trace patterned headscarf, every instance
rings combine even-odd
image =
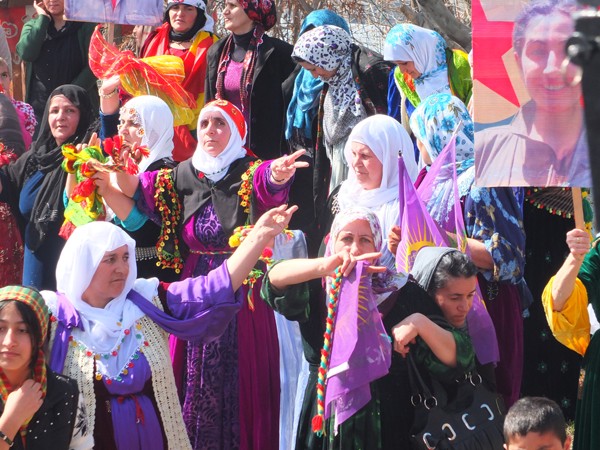
[[[214,26],[214,20],[211,15],[206,13],[206,3],[202,0],[169,0],[165,12],[165,16],[163,22],[170,22],[169,17],[169,10],[176,5],[182,5],[180,4],[196,7],[198,15],[195,22],[191,29],[184,33],[177,33],[171,30],[171,38],[176,37],[175,41],[181,41],[193,38],[200,29],[204,30],[208,32],[213,32]]]
[[[324,105],[324,135],[326,143],[333,145],[346,138],[354,126],[367,115],[361,100],[357,85],[353,78],[352,71],[352,40],[350,34],[341,28],[329,25],[325,25],[313,29],[300,36],[294,47],[292,56],[328,71],[337,71],[331,78],[321,80],[329,85]]]
[[[230,102],[223,100],[217,100],[207,103],[200,113],[198,120],[198,130],[200,130],[200,124],[209,112],[219,112],[228,124],[231,134],[229,141],[226,147],[218,156],[214,157],[205,152],[203,148],[203,143],[199,139],[197,147],[192,157],[192,164],[194,168],[203,173],[209,179],[214,182],[221,180],[227,173],[229,166],[236,160],[245,157],[247,153],[244,147],[246,136],[246,124],[242,112]]]
[[[9,301],[15,301],[23,303],[29,307],[34,313],[39,325],[41,334],[40,344],[44,343],[47,337],[49,317],[49,311],[43,298],[37,290],[21,286],[6,286],[0,289],[0,302]],[[40,383],[42,392],[42,398],[45,397],[47,390],[47,377],[44,350],[41,345],[37,350],[37,354],[34,369],[33,378],[35,382]],[[2,369],[0,369],[0,395],[5,405],[7,398],[12,389],[8,379]],[[31,418],[29,418],[21,425],[20,430],[21,436],[26,436],[27,430],[27,426]],[[32,348],[32,354],[35,354],[36,349]]]
[[[315,78],[305,69],[302,67],[295,78],[293,96],[287,109],[287,118],[286,139],[290,139],[294,128],[298,129],[304,137],[310,138],[312,133],[312,122],[317,112],[318,104],[318,99],[324,84],[322,80]],[[349,27],[347,23],[344,19],[328,9],[316,10],[307,15],[302,23],[299,35],[301,35],[310,29],[325,25],[333,25],[341,28],[350,33]]]
[[[473,122],[464,103],[456,97],[444,93],[433,95],[425,99],[415,110],[411,116],[410,127],[417,140],[423,144],[433,162],[451,140],[453,135],[456,134],[456,169],[459,194],[463,198],[470,190],[474,180],[474,127]],[[453,176],[449,175],[447,179],[437,181],[434,194],[427,206],[432,217],[439,221],[441,217],[445,217],[447,208],[451,208],[454,202],[450,200],[452,190]],[[448,199],[442,202],[442,198]]]
[[[273,0],[239,0],[239,4],[244,10],[247,16],[253,21],[262,25],[262,26],[266,32],[275,25],[277,21],[277,15],[275,1]]]
[[[384,59],[390,61],[412,61],[417,71],[421,73],[420,77],[414,80],[415,88],[421,100],[435,93],[445,92],[450,93],[450,89],[445,51],[447,46],[443,37],[435,31],[410,24],[398,24],[391,29],[386,37],[384,48]]]
[[[120,120],[132,120],[135,124],[139,125],[138,133],[141,137],[141,145],[146,147],[150,150],[150,154],[139,163],[139,171],[144,172],[154,162],[163,158],[171,158],[174,146],[173,141],[174,134],[173,127],[173,116],[167,104],[159,97],[147,95],[142,95],[131,99],[120,109]]]

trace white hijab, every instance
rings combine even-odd
[[[151,298],[155,295],[158,284],[158,279],[136,281],[137,271],[135,260],[135,242],[120,228],[108,222],[96,221],[76,228],[66,243],[61,253],[56,270],[57,292],[62,293],[78,312],[83,324],[83,331],[75,328],[72,333],[74,339],[84,345],[93,352],[105,354],[117,351],[117,357],[103,358],[96,361],[98,370],[103,374],[115,378],[130,360],[139,347],[140,340],[141,333],[135,329],[135,322],[144,316],[143,312],[125,297],[132,287],[146,298]],[[114,250],[127,244],[129,255],[129,272],[123,291],[103,308],[93,307],[82,299],[82,295],[88,287],[105,253]]]
[[[120,118],[125,119],[129,118],[140,126],[139,132],[143,133],[141,141],[141,145],[145,146],[150,150],[150,154],[139,163],[139,169],[140,173],[144,172],[155,161],[165,158],[171,158],[174,146],[173,141],[174,133],[173,116],[167,104],[159,97],[147,95],[142,95],[131,99],[120,109]]]
[[[347,180],[342,183],[338,196],[338,200],[341,210],[359,206],[374,210],[378,209],[381,205],[398,200],[398,153],[402,152],[405,164],[412,180],[416,178],[417,168],[414,156],[414,148],[411,139],[401,124],[389,116],[378,114],[362,120],[352,131],[347,141],[344,151],[345,160],[350,169]],[[377,189],[364,190],[357,180],[356,175],[352,167],[352,142],[357,142],[368,146],[382,164],[383,170],[381,184]]]
[[[216,182],[220,180],[226,175],[230,165],[236,160],[245,157],[247,153],[244,147],[246,140],[246,133],[241,136],[237,125],[228,113],[214,103],[210,103],[201,110],[198,120],[198,125],[197,129],[200,130],[200,124],[209,112],[216,112],[220,113],[227,123],[229,127],[231,134],[230,138],[226,147],[218,156],[214,157],[205,152],[203,148],[203,144],[199,136],[197,147],[192,157],[192,164],[195,169],[204,173],[212,182]]]

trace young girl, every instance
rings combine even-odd
[[[91,449],[93,445],[92,435],[87,432],[88,428],[77,384],[74,380],[55,373],[47,367],[43,345],[46,340],[49,320],[49,313],[43,298],[37,290],[19,286],[6,286],[0,290],[0,395],[2,399],[0,410],[0,449],[4,450],[10,447],[18,449]]]

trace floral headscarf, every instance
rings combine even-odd
[[[293,95],[287,110],[287,118],[286,139],[290,139],[294,128],[298,129],[304,138],[311,138],[312,130],[312,122],[317,112],[318,106],[318,99],[324,84],[322,80],[315,78],[305,69],[301,68],[295,79]],[[313,28],[325,25],[333,25],[341,28],[350,33],[349,27],[347,23],[344,19],[328,9],[314,10],[303,20],[299,34],[301,35]]]
[[[357,86],[352,75],[352,43],[351,36],[341,28],[329,25],[324,25],[313,29],[300,36],[294,47],[292,57],[299,58],[311,64],[328,71],[336,71],[335,75],[327,79],[321,79],[329,85],[324,105],[324,135],[326,143],[334,145],[341,140],[346,138],[354,126],[367,115],[362,103]]]
[[[239,0],[239,3],[248,17],[253,21],[261,24],[266,32],[276,24],[277,18],[276,6],[274,0]]]
[[[435,94],[424,100],[415,110],[411,116],[410,125],[414,135],[425,147],[430,157],[433,162],[451,140],[453,135],[456,134],[456,168],[459,196],[463,197],[468,194],[474,180],[474,127],[473,122],[464,103],[458,98],[448,94]],[[452,189],[452,175],[446,179],[437,181],[434,194],[427,206],[430,213],[435,220],[439,222],[442,216],[446,216],[446,208],[451,208],[454,202],[450,200]],[[449,199],[441,202],[441,197]]]
[[[228,125],[231,133],[227,146],[218,156],[214,157],[205,152],[203,148],[203,144],[199,139],[197,147],[192,157],[192,164],[194,168],[201,172],[209,179],[214,182],[221,180],[227,173],[229,166],[236,160],[245,157],[247,153],[244,146],[246,139],[246,124],[242,112],[230,102],[223,100],[215,100],[205,105],[201,111],[198,120],[198,129],[200,129],[200,124],[209,112],[216,112],[220,113]]]
[[[159,97],[147,95],[142,95],[131,99],[120,109],[120,121],[132,120],[137,125],[139,125],[138,134],[141,138],[141,145],[146,147],[150,150],[150,154],[139,163],[139,171],[144,172],[155,161],[165,158],[172,158],[172,153],[174,148],[173,139],[174,135],[173,126],[173,116],[167,104]]]
[[[450,93],[450,89],[445,51],[447,46],[443,37],[435,31],[410,24],[398,24],[391,29],[386,37],[384,48],[384,59],[390,61],[412,61],[417,71],[421,73],[420,77],[414,80],[415,89],[422,100],[435,93],[445,92]]]
[[[374,246],[376,252],[382,250],[383,238],[381,226],[376,214],[368,209],[360,207],[356,207],[341,212],[337,214],[332,224],[328,242],[326,247],[325,256],[329,256],[335,253],[335,245],[339,234],[344,227],[357,220],[364,220],[368,222],[372,233]],[[407,282],[407,275],[401,272],[397,273],[388,269],[385,273],[372,274],[372,286],[377,298],[377,304],[381,303],[392,292],[401,288]],[[375,260],[373,265],[380,265],[379,260]],[[327,282],[329,286],[331,282],[329,278]]]

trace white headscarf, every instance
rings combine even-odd
[[[142,95],[131,99],[120,109],[120,119],[130,119],[140,126],[139,133],[142,134],[141,145],[145,146],[150,150],[150,154],[139,163],[139,171],[144,172],[155,161],[165,158],[171,158],[174,146],[173,141],[174,134],[173,127],[173,116],[167,104],[159,97],[147,95]]]
[[[410,24],[398,24],[391,29],[386,37],[384,48],[384,59],[388,61],[412,61],[417,71],[421,73],[420,77],[414,80],[415,88],[421,100],[435,93],[451,93],[448,77],[447,65],[445,52],[447,47],[445,39],[435,31]]]
[[[390,213],[397,218],[398,214],[398,209],[397,205],[399,192],[398,187],[398,153],[402,152],[407,169],[412,179],[416,179],[417,169],[415,160],[413,143],[402,125],[394,119],[386,115],[378,114],[362,120],[352,131],[347,141],[344,151],[346,163],[350,168],[347,180],[342,183],[338,196],[338,202],[341,210],[359,206],[367,208],[377,213],[384,229],[384,233],[387,233],[392,217],[386,219],[384,210],[391,209]],[[366,190],[360,185],[352,168],[352,142],[357,142],[368,146],[382,164],[383,170],[381,183],[378,188]]]
[[[78,312],[83,324],[83,331],[75,328],[72,333],[75,340],[81,343],[94,352],[105,354],[117,351],[117,356],[96,361],[98,371],[113,378],[117,377],[139,347],[140,339],[133,336],[142,334],[134,328],[136,320],[144,316],[143,312],[125,297],[133,287],[146,298],[151,298],[156,292],[158,280],[136,280],[137,274],[135,259],[135,242],[120,228],[108,222],[96,221],[76,228],[66,243],[61,253],[56,270],[57,292],[62,293]],[[129,255],[129,272],[123,291],[103,308],[93,307],[82,299],[82,295],[88,287],[100,263],[106,252],[115,250],[127,244]]]
[[[192,165],[198,170],[204,173],[207,178],[214,182],[221,180],[226,174],[231,164],[236,160],[245,157],[247,153],[244,147],[246,140],[246,134],[245,130],[243,137],[240,133],[240,128],[229,114],[224,108],[219,107],[219,101],[214,101],[207,104],[201,111],[198,120],[198,130],[200,130],[200,124],[209,112],[219,112],[228,124],[231,134],[230,138],[226,147],[218,156],[214,157],[204,151],[201,139],[198,140],[197,147],[192,157]],[[233,109],[239,117],[237,120],[243,120],[242,113],[236,108],[231,103],[226,106]],[[246,130],[244,125],[241,129]]]

